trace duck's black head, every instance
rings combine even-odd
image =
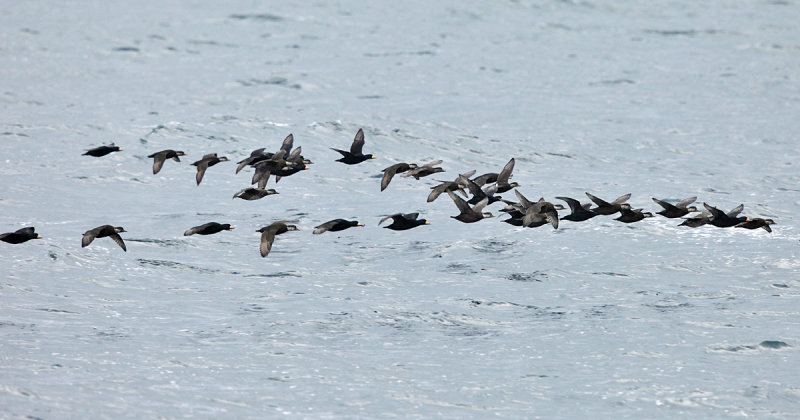
[[[114,231],[117,233],[124,232],[128,232],[122,227],[114,227]]]

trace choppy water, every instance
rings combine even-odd
[[[1,18],[0,232],[34,224],[44,239],[14,246],[0,242],[0,418],[363,417],[669,418],[796,417],[800,414],[798,291],[798,212],[800,9],[796,1],[658,2],[466,2],[441,7],[424,2],[317,3],[309,5],[183,2],[4,4]],[[467,170],[498,171],[512,155],[517,161],[513,178],[529,198],[567,196],[583,199],[585,190],[609,199],[630,191],[633,205],[657,211],[649,197],[677,199],[693,196],[727,210],[744,202],[746,215],[775,218],[774,233],[705,227],[689,230],[661,217],[626,226],[603,216],[584,223],[563,222],[558,230],[512,228],[496,218],[469,225],[454,221],[455,207],[445,196],[430,205],[424,200],[435,179],[450,179]],[[260,146],[274,151],[289,132],[314,165],[276,185],[281,194],[250,203],[230,197],[249,183],[250,171],[236,175],[230,161],[210,168],[199,188],[189,163],[212,151],[238,161]],[[425,162],[442,158],[447,172],[419,181],[398,177],[380,194],[380,170],[398,161]],[[280,235],[267,259],[259,258],[257,228],[280,219],[294,219],[302,231]],[[329,147],[347,148],[359,127],[366,131],[365,151],[379,158],[356,166],[341,165]],[[384,214],[418,211],[432,224],[402,233],[376,227]],[[105,237],[81,250],[81,233],[100,224],[124,225],[127,254]],[[313,226],[336,217],[357,218],[367,227],[311,236]],[[181,164],[168,161],[156,177],[146,156],[167,147],[188,153]],[[182,237],[184,229],[210,221],[232,223],[236,230],[205,237]],[[97,159],[79,155],[86,149],[115,141],[124,151]]]

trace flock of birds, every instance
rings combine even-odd
[[[442,181],[431,189],[427,201],[432,202],[445,192],[458,208],[459,214],[451,217],[464,223],[474,223],[494,215],[483,210],[489,205],[499,201],[505,205],[500,211],[511,217],[502,221],[512,225],[533,228],[549,224],[557,230],[560,219],[579,223],[600,215],[620,214],[615,220],[626,223],[634,223],[655,215],[642,209],[634,209],[627,201],[632,194],[625,194],[610,202],[586,193],[591,202],[583,204],[578,200],[568,197],[555,197],[568,205],[570,213],[560,218],[557,210],[565,210],[564,205],[551,203],[541,198],[533,203],[517,190],[518,182],[510,182],[515,161],[512,157],[499,173],[487,173],[475,177],[475,170],[460,174],[452,181]],[[252,151],[248,157],[238,162],[236,173],[248,166],[254,169],[251,186],[237,192],[233,197],[248,200],[257,200],[279,192],[274,189],[265,189],[269,178],[274,175],[276,184],[280,179],[307,169],[311,161],[303,157],[301,147],[293,148],[294,138],[289,133],[276,153],[268,152],[263,148]],[[751,229],[762,228],[771,233],[772,219],[740,217],[743,205],[726,212],[704,203],[702,212],[692,205],[697,197],[691,197],[674,204],[653,197],[653,201],[664,209],[655,214],[668,218],[682,218],[692,213],[700,214],[685,218],[680,226],[697,227],[705,225]],[[422,178],[445,170],[438,166],[442,161],[438,160],[421,165],[401,162],[384,168],[381,183],[381,192],[387,188],[394,176]],[[265,258],[269,253],[276,236],[299,228],[285,220],[280,220],[256,230],[261,233],[260,254]],[[338,161],[352,166],[376,157],[362,152],[365,142],[363,130],[359,129],[348,151],[331,148],[343,156]],[[109,237],[126,252],[126,245],[119,234],[126,231],[121,227],[102,225],[84,232],[81,247],[86,247],[97,238]],[[384,227],[393,230],[406,230],[428,224],[428,220],[419,218],[419,213],[398,213],[381,218],[379,225],[390,219],[392,223]],[[41,237],[32,226],[0,234],[0,241],[17,244]],[[153,160],[153,174],[157,174],[169,158],[179,163],[185,152],[166,149],[149,155]],[[357,221],[334,219],[315,227],[312,234],[321,234],[328,231],[335,232],[362,225]],[[197,168],[196,183],[200,184],[208,168],[229,159],[212,153],[191,164]],[[185,230],[184,235],[209,235],[234,228],[229,224],[210,222]],[[88,150],[84,155],[98,157],[122,150],[113,143]],[[513,189],[518,201],[507,200],[498,195]]]

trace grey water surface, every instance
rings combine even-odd
[[[43,238],[18,245],[0,243],[0,419],[190,418],[795,418],[800,416],[800,236],[796,224],[800,203],[800,4],[796,1],[475,1],[439,3],[412,0],[400,2],[155,2],[1,2],[0,7],[0,233],[34,225]],[[628,226],[607,217],[528,230],[503,224],[497,203],[488,207],[497,217],[467,225],[453,220],[458,211],[446,195],[426,204],[429,187],[467,171],[496,172],[512,157],[517,158],[513,179],[528,198],[567,196],[586,201],[585,191],[609,199],[631,192],[633,206],[658,211],[651,197],[678,201],[689,196],[727,210],[743,202],[745,216],[775,218],[772,235],[762,230],[678,227],[679,220],[655,217]],[[232,200],[233,193],[249,185],[252,170],[234,174],[235,162],[262,146],[274,152],[289,132],[311,161],[310,169],[269,184],[280,193],[257,201]],[[422,163],[441,158],[446,172],[418,180],[396,177],[385,191],[378,190],[382,168],[401,161]],[[268,258],[259,257],[257,229],[280,219],[292,220],[301,230],[278,236]],[[420,212],[431,224],[399,233],[376,226],[381,217],[396,212]],[[362,126],[372,160],[351,167],[334,161]],[[82,232],[104,223],[124,227],[127,253],[105,237],[81,249]],[[313,226],[338,217],[358,220],[367,226],[312,236]],[[213,151],[232,160],[209,168],[198,187],[190,163]],[[168,160],[156,176],[147,155],[168,148],[187,152],[180,164]],[[184,229],[212,221],[233,224],[236,230],[184,238]],[[87,149],[114,141],[124,151],[99,158],[80,155]]]

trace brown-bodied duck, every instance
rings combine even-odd
[[[97,238],[109,237],[125,251],[127,251],[126,246],[119,233],[126,232],[123,227],[116,227],[109,225],[103,225],[87,231],[83,234],[82,241],[82,247],[85,247],[92,243],[93,240]]]
[[[215,165],[220,162],[228,161],[228,157],[217,157],[217,153],[205,154],[200,160],[199,160],[190,164],[197,167],[196,180],[198,186],[200,184],[207,169],[207,168]]]
[[[183,151],[178,151],[167,149],[152,154],[147,157],[154,159],[153,168],[153,174],[157,174],[161,170],[166,159],[171,159],[176,162],[180,162],[179,156],[183,156],[185,155]]]
[[[438,181],[440,184],[430,188],[432,190],[427,198],[427,202],[432,202],[438,198],[443,193],[449,191],[458,191],[466,197],[467,195],[463,190],[467,188],[467,184],[462,180],[468,179],[476,172],[473,170],[462,174],[453,181]]]
[[[396,174],[403,173],[418,167],[416,164],[402,162],[390,166],[382,170],[383,174],[381,181],[381,191],[385,190],[388,186],[392,179]]]
[[[261,228],[256,231],[261,233],[260,246],[260,253],[262,257],[266,257],[270,251],[276,236],[289,231],[295,231],[300,230],[294,225],[288,225],[286,220],[282,220]]]
[[[409,170],[405,173],[400,176],[403,177],[413,177],[417,180],[423,177],[431,175],[435,173],[444,172],[444,169],[436,166],[442,163],[442,160],[437,160],[421,165],[416,165],[417,167]]]

